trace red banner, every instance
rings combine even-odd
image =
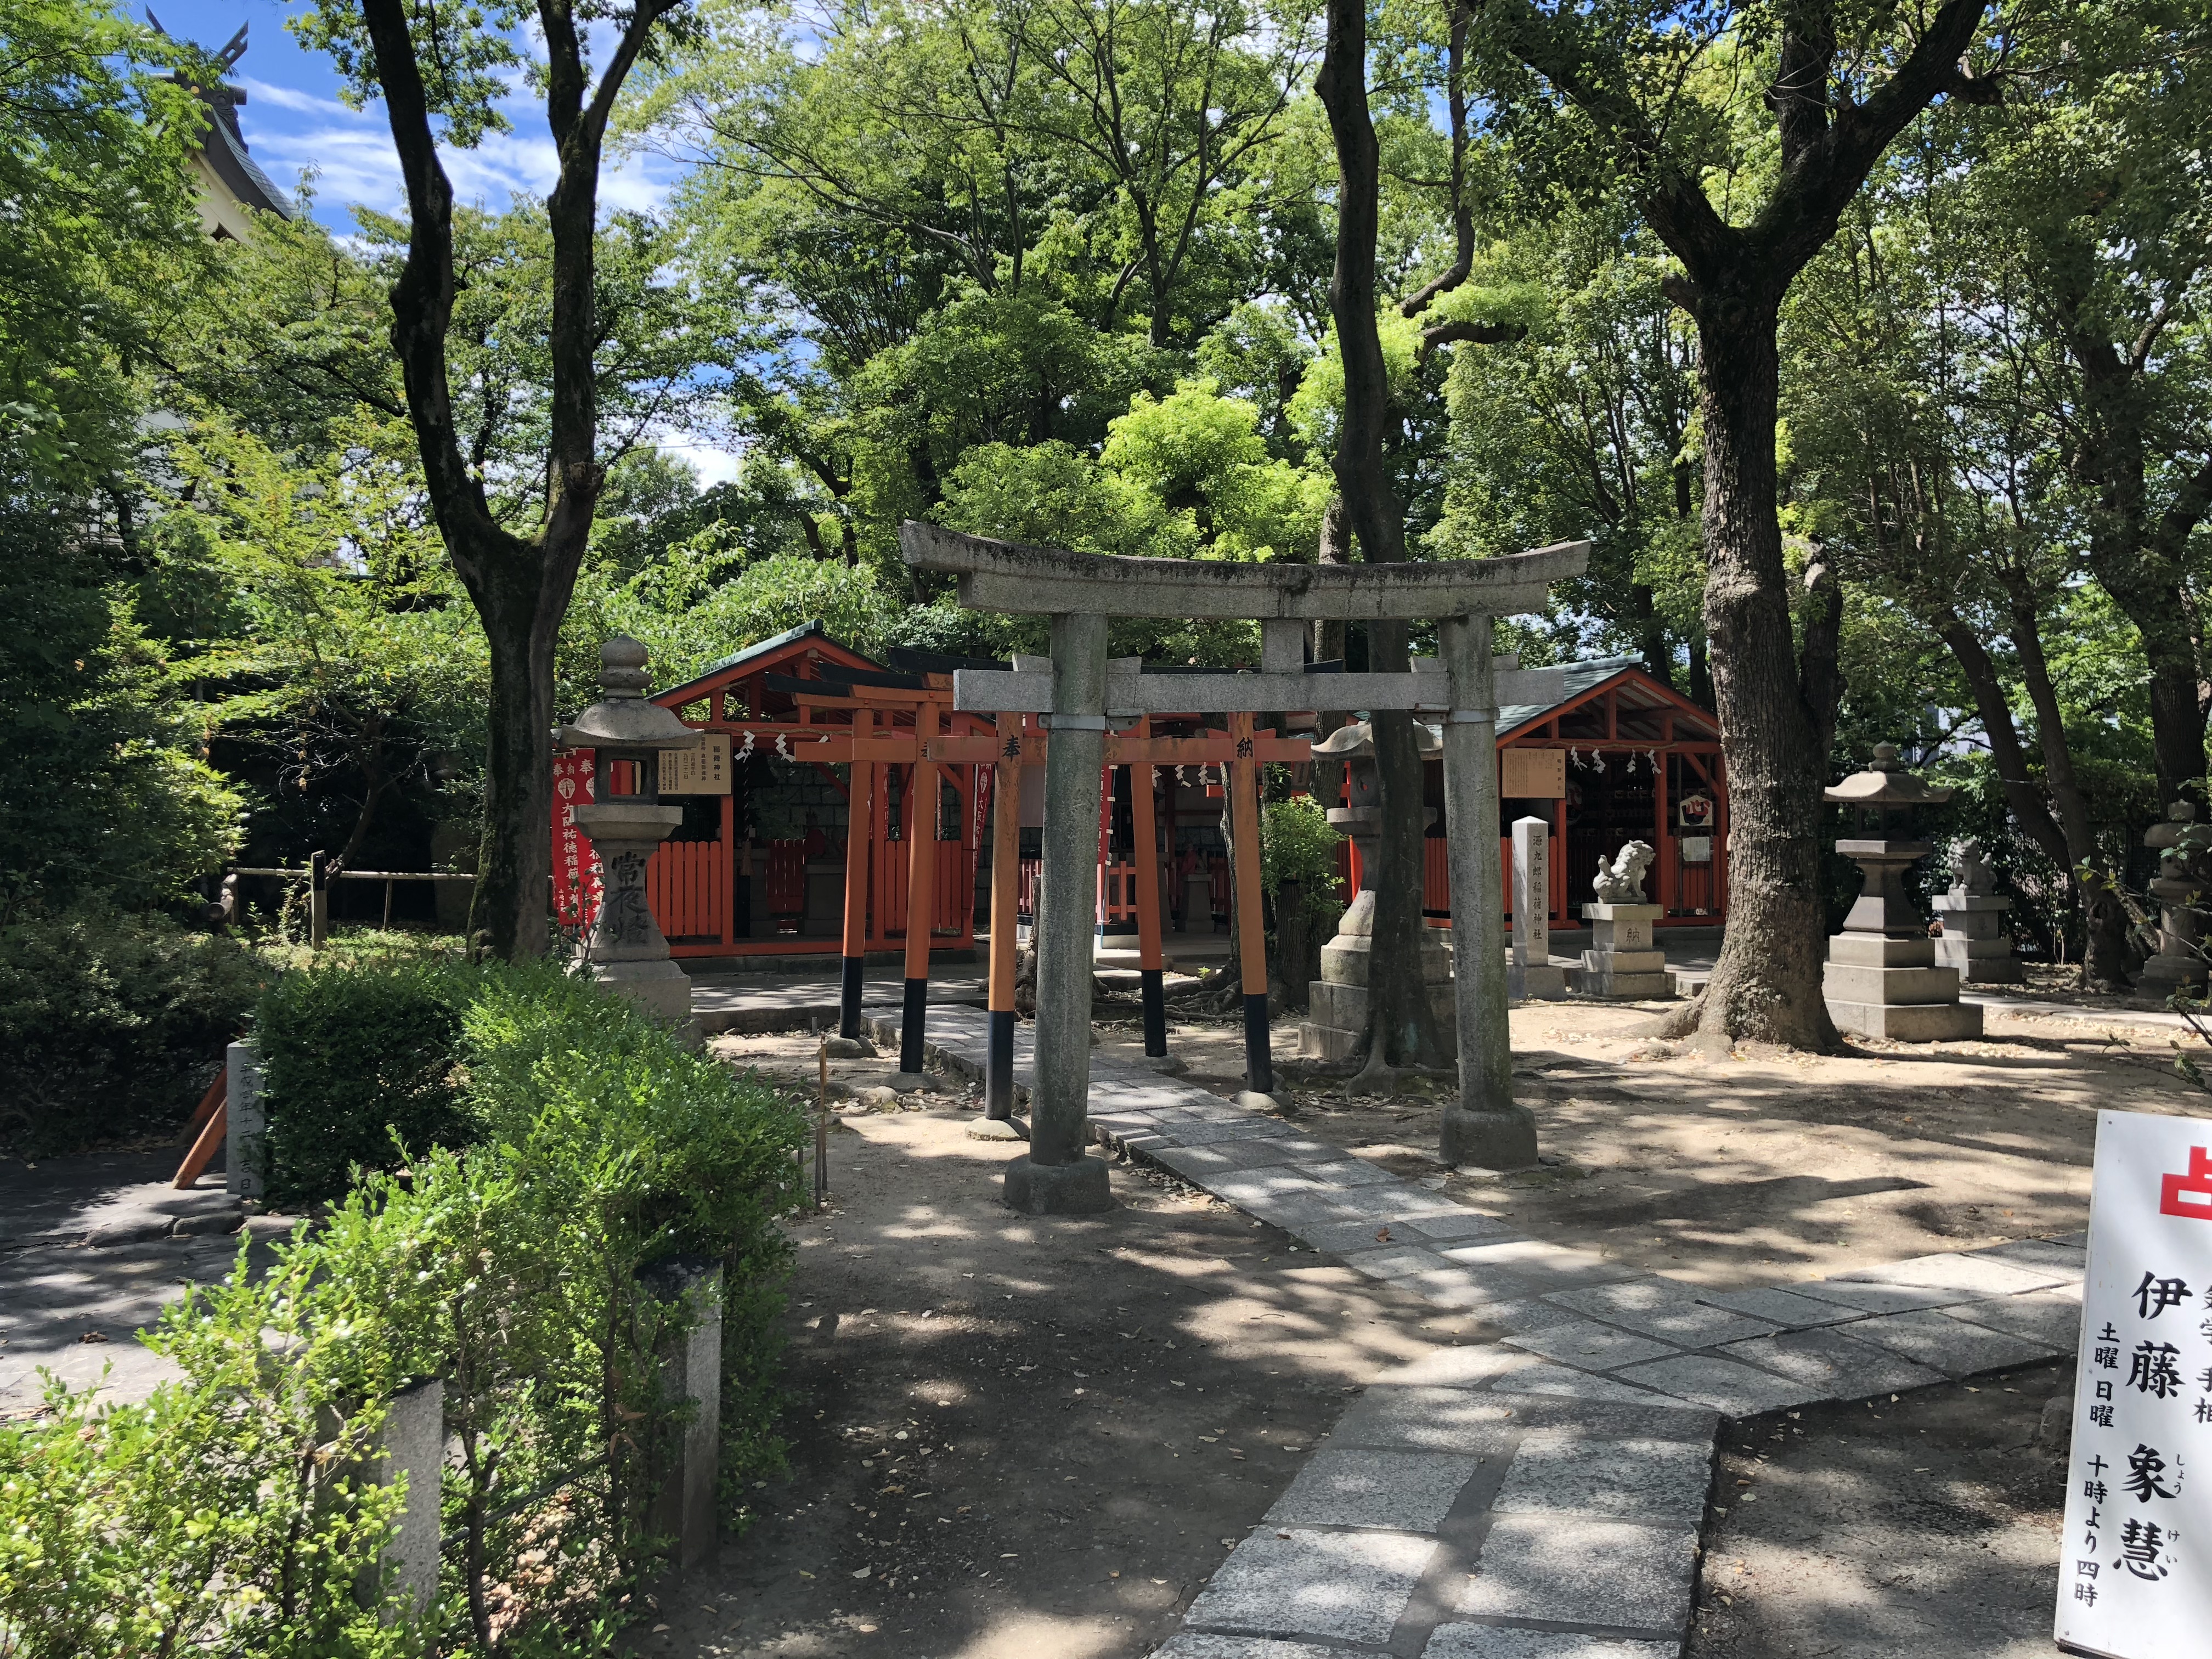
[[[553,758],[552,895],[556,922],[565,929],[587,927],[596,918],[601,891],[600,867],[588,837],[576,826],[574,806],[592,800],[595,752],[591,750],[557,750]]]

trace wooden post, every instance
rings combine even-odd
[[[1134,885],[1140,950],[1140,978],[1144,1051],[1148,1060],[1163,1061],[1169,1058],[1164,1014],[1163,940],[1154,787],[1156,771],[1149,758],[1129,767],[1134,853]],[[1150,716],[1143,716],[1134,732],[1140,741],[1151,738]]]
[[[1267,982],[1260,864],[1259,763],[1255,755],[1253,715],[1248,712],[1231,714],[1230,727],[1237,757],[1229,763],[1232,834],[1235,840],[1233,869],[1247,1055],[1247,1095],[1271,1098],[1274,1086],[1269,1036]]]
[[[915,709],[916,754],[904,807],[909,859],[900,1067],[890,1085],[903,1091],[926,1085],[926,1018],[939,814],[937,766],[927,755],[939,729],[939,704],[925,701]]]
[[[325,942],[328,927],[328,882],[326,854],[319,850],[311,854],[308,927],[310,949],[319,949]]]
[[[861,1036],[861,1014],[866,933],[867,856],[871,844],[872,805],[877,770],[876,763],[855,759],[851,763],[848,784],[839,1036],[857,1041]],[[856,743],[872,734],[874,713],[863,706],[853,711],[853,734]]]
[[[984,1103],[986,1121],[1005,1123],[1012,1118],[1014,1103],[1013,1049],[1016,1021],[1015,993],[1019,870],[1022,714],[1001,713],[996,718],[1001,749],[995,767],[993,796],[993,853],[988,967],[987,1058]]]

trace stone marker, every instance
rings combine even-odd
[[[1992,983],[2017,983],[2026,978],[2003,923],[2013,901],[1994,895],[1994,873],[1982,859],[1982,843],[1972,839],[1961,843],[1957,854],[1957,879],[1948,891],[1930,900],[1943,931],[1936,942],[1936,963],[1958,971],[1964,981]]]
[[[1954,968],[1936,966],[1936,944],[1903,886],[1904,872],[1935,849],[1929,842],[1885,838],[1839,839],[1836,850],[1860,864],[1865,882],[1840,933],[1831,939],[1822,983],[1830,1016],[1840,1030],[1910,1042],[1980,1036],[1983,1030],[1983,1009],[1959,1002],[1960,973]],[[1826,792],[1823,799],[1877,815],[1948,800],[1951,789],[1929,786],[1905,769],[1893,744],[1878,744],[1871,766]]]
[[[1616,1000],[1669,999],[1674,994],[1673,980],[1667,971],[1663,951],[1656,946],[1652,926],[1663,914],[1663,907],[1646,902],[1642,884],[1655,850],[1643,841],[1630,841],[1610,866],[1602,861],[1593,884],[1597,902],[1583,905],[1582,915],[1593,925],[1593,948],[1583,951],[1580,967],[1568,971],[1569,986],[1581,995]]]
[[[262,1077],[257,1046],[250,1041],[227,1045],[226,1158],[225,1188],[230,1198],[259,1200],[265,1193],[264,1149],[267,1115],[262,1099]]]
[[[1550,961],[1549,902],[1550,866],[1547,824],[1540,818],[1525,816],[1512,824],[1513,868],[1511,897],[1512,942],[1509,971],[1509,994],[1511,1000],[1559,1000],[1566,994],[1565,972]]]

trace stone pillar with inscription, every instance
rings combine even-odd
[[[1559,1000],[1567,994],[1565,969],[1551,963],[1549,920],[1550,868],[1547,824],[1540,818],[1525,816],[1512,824],[1512,939],[1509,967],[1509,988],[1512,1000]]]

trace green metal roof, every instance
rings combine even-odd
[[[1500,707],[1496,730],[1502,739],[1548,718],[1556,709],[1589,693],[1627,672],[1646,672],[1642,658],[1625,654],[1559,665],[1565,681],[1565,694],[1559,699],[1545,705],[1506,705]],[[1711,712],[1700,708],[1697,711],[1703,720],[1717,724]]]
[[[818,617],[757,641],[732,654],[711,664],[683,684],[652,694],[652,701],[663,703],[695,698],[705,682],[772,654],[805,640],[815,637],[878,670],[884,665],[828,635],[823,623]]]

